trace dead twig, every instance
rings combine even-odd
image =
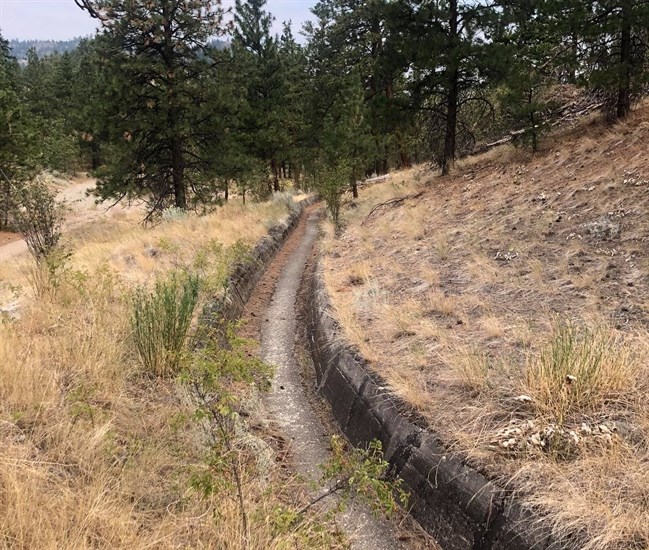
[[[423,195],[423,191],[421,191],[416,193],[407,195],[400,197],[394,198],[385,202],[377,204],[371,209],[365,220],[360,224],[363,225],[377,212],[382,209],[393,208],[400,205],[407,200],[413,199],[417,199]]]

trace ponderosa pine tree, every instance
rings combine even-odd
[[[519,135],[521,141],[530,145],[533,152],[538,151],[540,134],[547,128],[546,113],[554,106],[548,94],[549,87],[556,81],[555,70],[562,53],[560,48],[551,40],[551,28],[541,0],[501,0],[499,4],[501,11],[500,30],[497,34],[497,39],[503,47],[501,52],[505,77],[499,94],[503,112],[507,125]]]
[[[308,101],[304,104],[308,155],[308,164],[317,181],[326,186],[326,192],[332,199],[334,190],[342,191],[349,183],[354,197],[358,196],[356,181],[364,175],[376,158],[376,142],[372,134],[371,122],[366,100],[366,89],[361,76],[362,68],[353,68],[344,54],[336,55],[342,44],[332,36],[340,36],[335,26],[333,3],[320,1],[312,10],[317,19],[316,23],[309,23],[304,27],[309,40],[307,51],[308,64],[307,93]],[[325,174],[328,165],[338,175],[333,179]],[[341,176],[344,181],[337,181]]]
[[[394,9],[395,3],[379,0],[320,0],[312,10],[317,19],[317,24],[307,24],[305,29],[308,37],[311,59],[317,59],[320,66],[329,70],[334,80],[339,75],[346,75],[353,71],[360,77],[364,92],[364,99],[367,109],[367,119],[374,141],[374,156],[368,170],[384,174],[393,165],[408,166],[410,162],[410,155],[408,134],[412,131],[412,110],[408,109],[409,98],[405,91],[405,80],[403,76],[407,62],[402,58],[401,45],[391,37],[391,13]]]
[[[266,0],[236,0],[234,33],[232,45],[233,58],[241,85],[245,92],[246,101],[239,116],[240,126],[238,130],[248,152],[254,158],[267,165],[272,177],[272,190],[280,191],[279,175],[280,159],[289,146],[289,136],[281,113],[286,101],[286,82],[280,55],[277,37],[271,35],[272,16],[265,10]]]
[[[74,121],[81,106],[75,103],[75,90],[81,83],[90,84],[88,76],[84,74],[80,82],[77,66],[78,52],[54,53],[40,58],[33,49],[28,52],[26,65],[20,73],[21,92],[24,99],[24,106],[34,138],[32,155],[34,160],[44,168],[70,173],[80,169],[80,154],[74,126]],[[88,101],[84,96],[83,101]]]
[[[307,74],[307,61],[305,49],[294,38],[290,22],[284,22],[282,33],[279,38],[278,50],[280,58],[283,86],[283,100],[280,110],[280,116],[286,136],[285,146],[281,154],[280,162],[285,176],[290,177],[299,185],[305,154],[305,141],[304,137],[305,125],[304,111],[308,84],[306,80]]]
[[[588,87],[607,91],[610,96],[609,106],[618,118],[624,118],[630,111],[634,97],[639,95],[648,81],[647,67],[649,60],[647,49],[649,34],[649,3],[645,0],[547,0],[545,7],[553,23],[554,36],[550,39],[555,45],[562,46],[567,55],[563,58],[571,67],[575,80]]]
[[[410,74],[412,106],[421,113],[428,139],[431,154],[437,158],[443,174],[448,174],[454,164],[458,151],[468,152],[473,145],[474,137],[471,126],[462,116],[463,111],[472,111],[473,117],[486,115],[492,108],[484,93],[490,83],[489,74],[495,74],[493,63],[495,58],[489,51],[497,46],[493,41],[492,28],[496,15],[492,5],[485,2],[469,2],[461,0],[446,0],[439,2],[427,0],[402,0],[395,11],[395,33],[401,36],[401,49],[405,51],[406,69]]]
[[[208,41],[223,32],[223,10],[218,0],[75,0],[79,6],[101,21],[103,30],[104,58],[113,85],[105,100],[110,102],[106,123],[111,130],[112,147],[103,172],[98,175],[97,194],[102,199],[147,198],[151,215],[170,205],[182,209],[187,208],[189,191],[199,191],[210,177],[211,160],[209,154],[218,138],[219,125],[214,123],[215,111],[207,99],[210,76],[218,67]]]
[[[75,65],[74,85],[72,89],[72,123],[82,159],[93,171],[99,169],[103,161],[104,149],[108,146],[110,133],[105,122],[108,118],[106,113],[109,103],[104,96],[111,89],[109,76],[103,68],[105,62],[102,58],[101,51],[101,37],[82,40],[74,53]]]

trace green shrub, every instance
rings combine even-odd
[[[314,174],[315,188],[325,202],[327,209],[336,228],[340,230],[340,212],[344,193],[348,188],[351,173],[351,169],[346,161],[341,161],[337,164],[330,167],[319,166]]]
[[[160,376],[174,375],[179,370],[186,350],[189,331],[198,301],[200,282],[197,276],[174,272],[166,278],[157,281],[154,290],[150,292],[141,287],[136,291],[133,302],[132,325],[134,339],[137,351],[144,366],[147,370]]]
[[[53,192],[49,190],[45,183],[38,179],[20,189],[17,201],[17,210],[15,214],[15,224],[17,229],[26,241],[29,251],[38,262],[47,258],[58,247],[61,236],[61,228],[64,216],[64,210],[62,204],[57,201]]]

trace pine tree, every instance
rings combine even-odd
[[[492,63],[497,57],[490,51],[498,46],[493,40],[493,28],[496,12],[490,4],[479,2],[466,2],[459,0],[446,0],[439,2],[428,0],[403,0],[397,18],[400,22],[402,41],[411,78],[413,107],[421,112],[431,152],[438,159],[443,175],[448,174],[452,168],[459,151],[465,153],[470,151],[476,139],[471,128],[476,125],[463,118],[463,112],[470,112],[473,117],[485,117],[493,109],[484,92],[498,72]]]
[[[239,82],[245,93],[246,103],[242,105],[242,111],[239,118],[241,125],[239,130],[247,151],[254,158],[267,165],[272,177],[272,189],[279,192],[280,160],[289,146],[289,136],[282,115],[282,107],[286,101],[286,82],[279,51],[278,39],[270,33],[273,18],[265,9],[266,0],[236,0],[235,25],[232,47],[234,62],[239,72]]]
[[[647,53],[647,30],[649,26],[649,3],[644,0],[548,0],[546,8],[554,23],[554,44],[570,44],[568,59],[575,79],[588,87],[604,90],[609,94],[611,111],[619,118],[624,118],[630,111],[634,97],[639,97],[647,81],[647,67],[649,60]]]
[[[403,76],[407,63],[401,56],[401,44],[392,37],[391,15],[397,3],[381,0],[322,0],[311,10],[318,18],[318,25],[308,25],[306,29],[310,42],[311,58],[317,61],[321,71],[328,71],[335,82],[337,75],[348,75],[354,70],[360,78],[364,93],[364,101],[368,110],[367,119],[374,141],[374,157],[367,170],[385,174],[393,164],[409,165],[410,153],[407,136],[412,130],[412,111],[407,108],[409,99],[405,89],[405,80]]]
[[[305,155],[304,148],[305,141],[304,137],[305,125],[304,111],[306,107],[307,75],[307,62],[305,50],[295,39],[293,35],[290,22],[284,22],[282,34],[279,39],[278,51],[282,68],[283,90],[283,100],[280,107],[282,126],[286,134],[285,148],[282,152],[281,163],[284,170],[288,167],[289,172],[287,175],[293,178],[295,182],[299,183],[301,170]]]
[[[105,97],[111,88],[108,74],[104,69],[105,62],[102,58],[101,36],[91,40],[87,39],[82,40],[74,54],[75,62],[72,93],[72,124],[83,160],[93,171],[99,169],[102,163],[104,150],[108,147],[110,133],[105,122],[108,118],[106,111],[110,103]]]
[[[200,191],[208,174],[203,170],[210,166],[209,151],[213,149],[213,140],[218,139],[213,122],[214,111],[207,101],[209,75],[218,69],[214,53],[207,43],[213,36],[223,32],[222,21],[223,9],[213,0],[74,0],[102,23],[105,48],[103,54],[112,82],[110,107],[107,111],[112,143],[110,158],[99,178],[97,188],[100,199],[144,197],[148,199],[151,214],[171,205],[184,209],[188,206],[189,191]]]
[[[534,152],[538,151],[540,134],[547,128],[546,113],[554,106],[548,95],[548,90],[556,80],[554,71],[562,49],[553,43],[548,20],[541,1],[519,0],[504,0],[499,3],[502,9],[500,26],[501,30],[497,38],[504,47],[502,61],[506,75],[500,97],[504,113],[511,130],[515,130],[522,141],[529,144]]]

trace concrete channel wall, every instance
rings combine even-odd
[[[374,439],[381,440],[385,455],[395,473],[401,477],[410,493],[413,515],[436,539],[444,550],[558,550],[568,546],[552,539],[548,531],[508,495],[477,471],[446,451],[435,434],[420,428],[403,413],[407,408],[399,399],[389,393],[382,380],[370,371],[365,360],[346,343],[331,315],[332,307],[322,278],[322,266],[320,261],[311,277],[307,310],[309,342],[315,367],[318,392],[329,402],[334,416],[352,445],[364,446]]]
[[[239,319],[247,302],[260,279],[275,256],[297,225],[303,212],[307,207],[316,202],[317,197],[313,196],[300,201],[285,221],[278,223],[269,230],[268,234],[260,239],[245,259],[241,261],[234,266],[226,284],[226,290],[223,296],[208,303],[204,309],[202,321],[211,326],[224,326],[228,323]]]

